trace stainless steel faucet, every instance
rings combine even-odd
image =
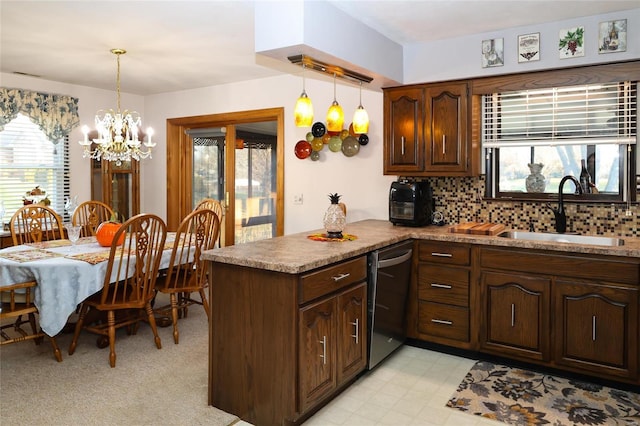
[[[566,215],[564,210],[563,199],[563,189],[564,185],[567,180],[571,180],[575,184],[577,192],[581,195],[583,192],[582,187],[578,179],[571,175],[567,175],[562,178],[559,185],[559,193],[558,208],[553,208],[550,203],[547,203],[547,207],[548,207],[553,211],[555,218],[555,229],[557,233],[566,233]]]

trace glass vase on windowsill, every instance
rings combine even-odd
[[[329,194],[329,198],[331,203],[324,215],[323,221],[327,236],[327,238],[343,238],[342,232],[346,223],[346,217],[343,208],[339,205],[341,196],[336,193],[334,194]]]

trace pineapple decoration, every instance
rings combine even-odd
[[[336,238],[340,239],[344,237],[342,233],[346,222],[346,217],[342,207],[340,205],[340,194],[335,193],[328,196],[331,203],[324,216],[324,226],[327,234],[327,238]]]

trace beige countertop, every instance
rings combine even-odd
[[[352,241],[336,242],[313,241],[307,236],[325,231],[321,229],[311,231],[210,250],[203,253],[204,258],[211,261],[295,274],[304,272],[362,254],[408,239],[418,239],[457,242],[494,246],[526,248],[567,252],[640,258],[640,238],[624,237],[624,245],[614,247],[554,242],[510,239],[495,236],[475,235],[450,233],[447,226],[429,226],[416,228],[396,226],[385,220],[365,220],[347,224],[344,233],[355,235],[358,238]]]

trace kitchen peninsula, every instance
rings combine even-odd
[[[447,227],[430,226],[419,228],[399,227],[382,220],[366,220],[347,224],[345,232],[356,236],[355,241],[321,242],[306,238],[318,230],[207,251],[204,256],[210,263],[210,297],[209,404],[259,425],[298,424],[354,381],[366,366],[366,338],[353,340],[353,335],[366,336],[366,255],[371,251],[409,239],[415,240],[412,286],[409,296],[408,332],[413,338],[482,353],[506,355],[515,359],[632,384],[638,384],[638,332],[640,296],[640,238],[624,238],[624,245],[612,246],[512,239],[492,236],[449,233]],[[462,268],[449,268],[469,272],[462,299],[466,307],[451,306],[466,313],[465,324],[452,335],[424,325],[430,306],[448,307],[439,299],[428,300],[420,274],[432,263],[429,250],[433,245],[464,254]],[[571,323],[582,320],[583,300],[604,315],[604,320],[620,329],[605,333],[606,343],[595,339],[577,347],[583,328]],[[496,309],[512,299],[512,306],[536,307],[523,312],[534,329],[503,333]],[[602,352],[600,344],[615,348]]]

